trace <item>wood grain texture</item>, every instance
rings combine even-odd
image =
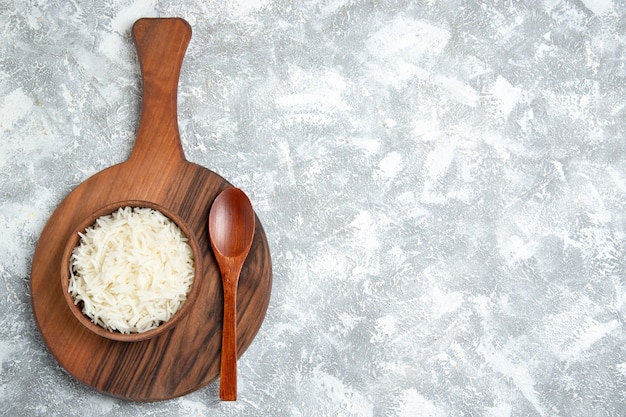
[[[183,19],[141,19],[133,26],[133,36],[138,51],[143,81],[143,97],[142,114],[134,149],[127,161],[104,170],[87,179],[68,195],[52,214],[40,236],[34,256],[31,274],[31,298],[35,319],[46,345],[63,368],[80,381],[112,396],[135,401],[152,401],[172,398],[192,392],[214,380],[219,374],[223,304],[222,285],[219,270],[210,247],[206,225],[211,204],[220,191],[232,185],[224,179],[202,166],[186,161],[179,137],[176,112],[177,87],[180,68],[192,31]],[[161,205],[177,215],[195,235],[203,256],[203,274],[199,277],[200,291],[193,309],[170,331],[152,339],[132,343],[109,340],[92,333],[79,323],[64,301],[60,281],[61,260],[63,249],[72,232],[89,214],[106,205],[122,200],[146,200]],[[237,335],[238,357],[246,350],[259,330],[269,303],[272,282],[271,261],[267,240],[260,222],[257,217],[254,242],[241,274],[237,299]]]

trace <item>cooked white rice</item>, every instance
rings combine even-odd
[[[82,303],[82,311],[95,323],[106,329],[123,333],[139,333],[154,329],[171,318],[185,302],[194,278],[194,262],[192,250],[186,237],[176,224],[160,212],[150,208],[122,207],[110,215],[100,217],[84,233],[80,233],[80,243],[73,249],[70,261],[70,277],[68,290],[73,297],[75,304]]]

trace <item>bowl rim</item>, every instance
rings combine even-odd
[[[81,324],[92,332],[102,337],[116,341],[129,342],[146,340],[162,334],[176,326],[181,319],[188,314],[196,300],[199,290],[199,281],[202,271],[202,255],[199,244],[195,235],[183,219],[167,208],[157,203],[143,200],[120,200],[106,205],[96,210],[80,222],[70,236],[65,245],[61,260],[61,288],[64,299],[72,313]],[[80,238],[79,233],[83,233],[86,229],[95,223],[96,219],[110,214],[123,207],[149,208],[159,211],[178,226],[188,240],[194,259],[194,275],[191,287],[185,301],[175,314],[167,321],[155,328],[141,333],[122,333],[118,331],[111,331],[95,323],[81,311],[80,304],[75,304],[73,296],[68,292],[70,275],[70,259],[73,249],[79,244]]]

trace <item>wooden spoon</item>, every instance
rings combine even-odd
[[[237,375],[236,364],[237,354],[236,331],[236,309],[237,287],[240,273],[251,246],[253,239],[255,227],[255,215],[249,199],[244,192],[237,188],[228,188],[220,193],[213,203],[210,212],[208,224],[210,240],[222,277],[224,296],[224,308],[222,336],[220,379],[220,399],[228,401],[236,401],[237,391]]]

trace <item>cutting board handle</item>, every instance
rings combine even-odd
[[[182,18],[142,18],[135,22],[132,29],[132,36],[138,53],[143,83],[143,96],[141,117],[135,145],[128,161],[136,159],[146,163],[156,164],[185,159],[178,128],[177,113],[177,98],[178,82],[183,59],[192,34],[191,26]]]

